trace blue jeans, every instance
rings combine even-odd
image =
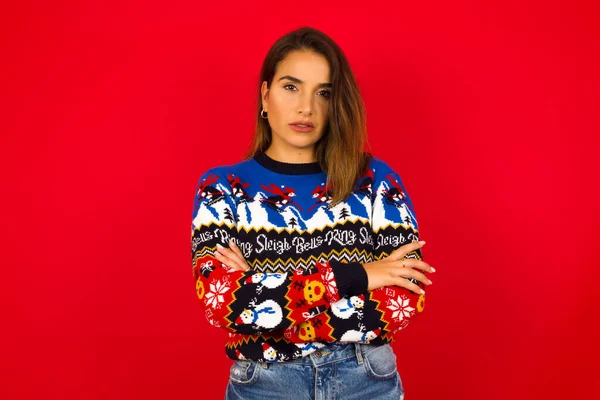
[[[336,399],[349,400],[404,400],[404,391],[401,379],[396,366],[396,357],[391,346],[387,344],[378,346],[366,344],[350,343],[352,344],[330,344],[307,356],[294,360],[276,363],[268,363],[245,360],[236,360],[231,367],[230,376],[224,400],[261,400],[265,399],[330,400]]]

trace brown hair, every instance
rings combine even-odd
[[[302,27],[283,36],[274,43],[266,55],[260,73],[255,130],[246,159],[250,159],[258,152],[265,152],[272,142],[271,129],[267,119],[260,117],[262,106],[260,87],[263,81],[267,81],[267,88],[271,86],[277,65],[281,61],[291,52],[298,50],[311,51],[323,55],[328,61],[331,72],[332,85],[328,113],[328,120],[325,132],[316,145],[316,158],[323,171],[327,174],[327,186],[332,189],[332,204],[336,204],[349,196],[353,190],[357,180],[365,172],[372,155],[364,150],[365,144],[369,147],[366,129],[366,110],[356,82],[348,61],[340,47],[325,33],[310,27]]]

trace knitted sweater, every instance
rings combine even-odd
[[[259,152],[254,158],[230,165],[212,168],[202,174],[199,180],[193,206],[191,234],[191,249],[193,273],[198,299],[209,324],[229,331],[225,354],[232,359],[249,359],[267,362],[279,362],[306,356],[328,343],[347,343],[354,342],[380,344],[392,342],[394,333],[406,327],[410,320],[423,310],[425,297],[398,286],[383,287],[372,291],[367,290],[367,276],[362,264],[386,258],[394,249],[418,239],[418,227],[412,203],[398,174],[379,158],[372,157],[368,167],[356,183],[354,192],[344,201],[332,207],[331,189],[325,186],[326,176],[317,163],[291,164],[274,160]],[[239,271],[222,264],[214,256],[217,244],[227,247],[229,239],[233,239],[242,252],[251,270]],[[408,254],[409,258],[422,259],[421,249]]]

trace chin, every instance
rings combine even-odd
[[[300,149],[304,149],[313,147],[316,145],[316,141],[312,141],[306,142],[308,141],[305,141],[301,142],[289,142],[289,145],[294,148]]]

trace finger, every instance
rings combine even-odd
[[[218,249],[215,253],[215,258],[223,264],[225,264],[230,267],[240,270],[245,271],[246,267],[245,266],[240,264],[237,260],[231,258],[224,254],[219,250]]]
[[[238,246],[234,243],[232,239],[228,242],[231,248],[227,248],[217,243],[217,251],[222,255],[228,259],[230,263],[235,264],[236,268],[241,270],[246,271],[250,270],[250,268],[246,261],[246,260]]]
[[[244,256],[240,249],[232,238],[229,242],[230,248],[231,250],[241,258],[244,259]]]
[[[227,248],[219,244],[217,244],[218,251],[219,251],[224,255],[230,259],[232,260],[236,260],[238,264],[242,265],[246,264],[245,258],[243,256],[237,247],[236,247],[238,251],[236,254],[230,240],[229,244],[232,248]]]
[[[232,238],[229,242],[230,247],[229,252],[229,257],[231,258],[235,258],[237,263],[246,271],[251,269],[250,268],[246,261],[246,260],[240,249]]]
[[[418,271],[411,268],[398,268],[400,269],[396,269],[398,276],[402,276],[406,278],[412,278],[426,285],[431,285],[432,281],[427,278],[424,274]]]
[[[404,257],[411,252],[416,250],[419,249],[424,246],[426,242],[424,241],[414,241],[412,242],[407,244],[400,247],[392,252],[388,258],[395,259],[393,260],[398,260]]]
[[[422,289],[417,285],[405,279],[400,279],[394,283],[396,286],[403,287],[417,294],[425,294],[425,291]]]
[[[421,270],[425,272],[431,272],[431,273],[435,272],[435,269],[425,262],[414,258],[406,258],[402,260],[405,267],[410,268],[416,268]],[[399,264],[402,266],[402,263]]]

